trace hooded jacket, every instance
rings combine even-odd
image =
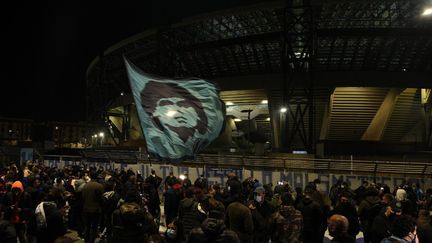
[[[20,223],[24,223],[29,220],[31,213],[32,202],[31,197],[28,193],[24,191],[23,184],[19,181],[15,181],[12,185],[12,189],[19,189],[20,193],[16,196],[12,191],[7,193],[4,199],[4,203],[6,210],[5,219],[9,219],[11,223],[16,224]]]
[[[198,207],[198,202],[193,198],[185,198],[180,201],[179,206],[179,221],[181,225],[181,232],[183,239],[186,239],[190,232],[194,227],[196,227],[200,226],[206,217],[206,216],[199,212]]]
[[[201,227],[194,228],[191,232],[189,238],[187,242],[194,243],[241,243],[236,233],[226,228],[223,220],[219,219],[212,218],[208,218],[202,223]]]

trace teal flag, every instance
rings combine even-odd
[[[152,154],[161,160],[173,162],[194,158],[194,155],[204,148],[218,137],[224,126],[225,120],[225,107],[219,96],[219,90],[213,83],[200,79],[188,79],[176,80],[159,77],[145,73],[125,58],[126,67],[142,130],[146,140],[148,152]]]

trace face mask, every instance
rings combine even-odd
[[[256,196],[255,197],[255,201],[259,202],[258,203],[262,202],[262,196],[258,195]]]
[[[176,239],[176,230],[171,228],[167,229],[166,233],[168,238],[172,239]]]

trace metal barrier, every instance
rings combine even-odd
[[[430,163],[418,162],[377,161],[359,160],[320,159],[303,157],[304,158],[284,157],[250,156],[233,155],[199,154],[196,159],[182,162],[179,164],[196,167],[210,166],[219,167],[229,167],[262,170],[298,171],[320,173],[349,173],[375,175],[391,174],[398,175],[422,175],[420,176],[432,175],[432,160]],[[143,153],[137,151],[115,150],[112,151],[108,150],[98,151],[94,150],[92,151],[86,151],[82,153],[84,159],[91,161],[104,161],[108,160],[112,161],[137,162],[146,163],[165,164],[165,162],[156,160]]]
[[[324,172],[331,173],[349,173],[374,175],[383,174],[406,175],[419,175],[424,176],[432,174],[432,163],[412,162],[380,161],[354,160],[317,159],[309,158],[275,157],[253,156],[227,155],[221,155],[199,154],[196,160],[181,162],[186,165],[197,166],[203,166],[238,167],[243,167],[247,169],[262,169],[296,171],[304,171],[318,173]],[[152,159],[151,163],[162,163]]]

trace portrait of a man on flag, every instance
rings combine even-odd
[[[225,119],[225,107],[219,96],[219,90],[216,85],[208,81],[194,78],[177,80],[173,79],[169,79],[145,73],[125,58],[127,71],[142,130],[147,144],[147,150],[157,158],[172,162],[193,158],[197,153],[208,145],[218,137],[224,125]]]

